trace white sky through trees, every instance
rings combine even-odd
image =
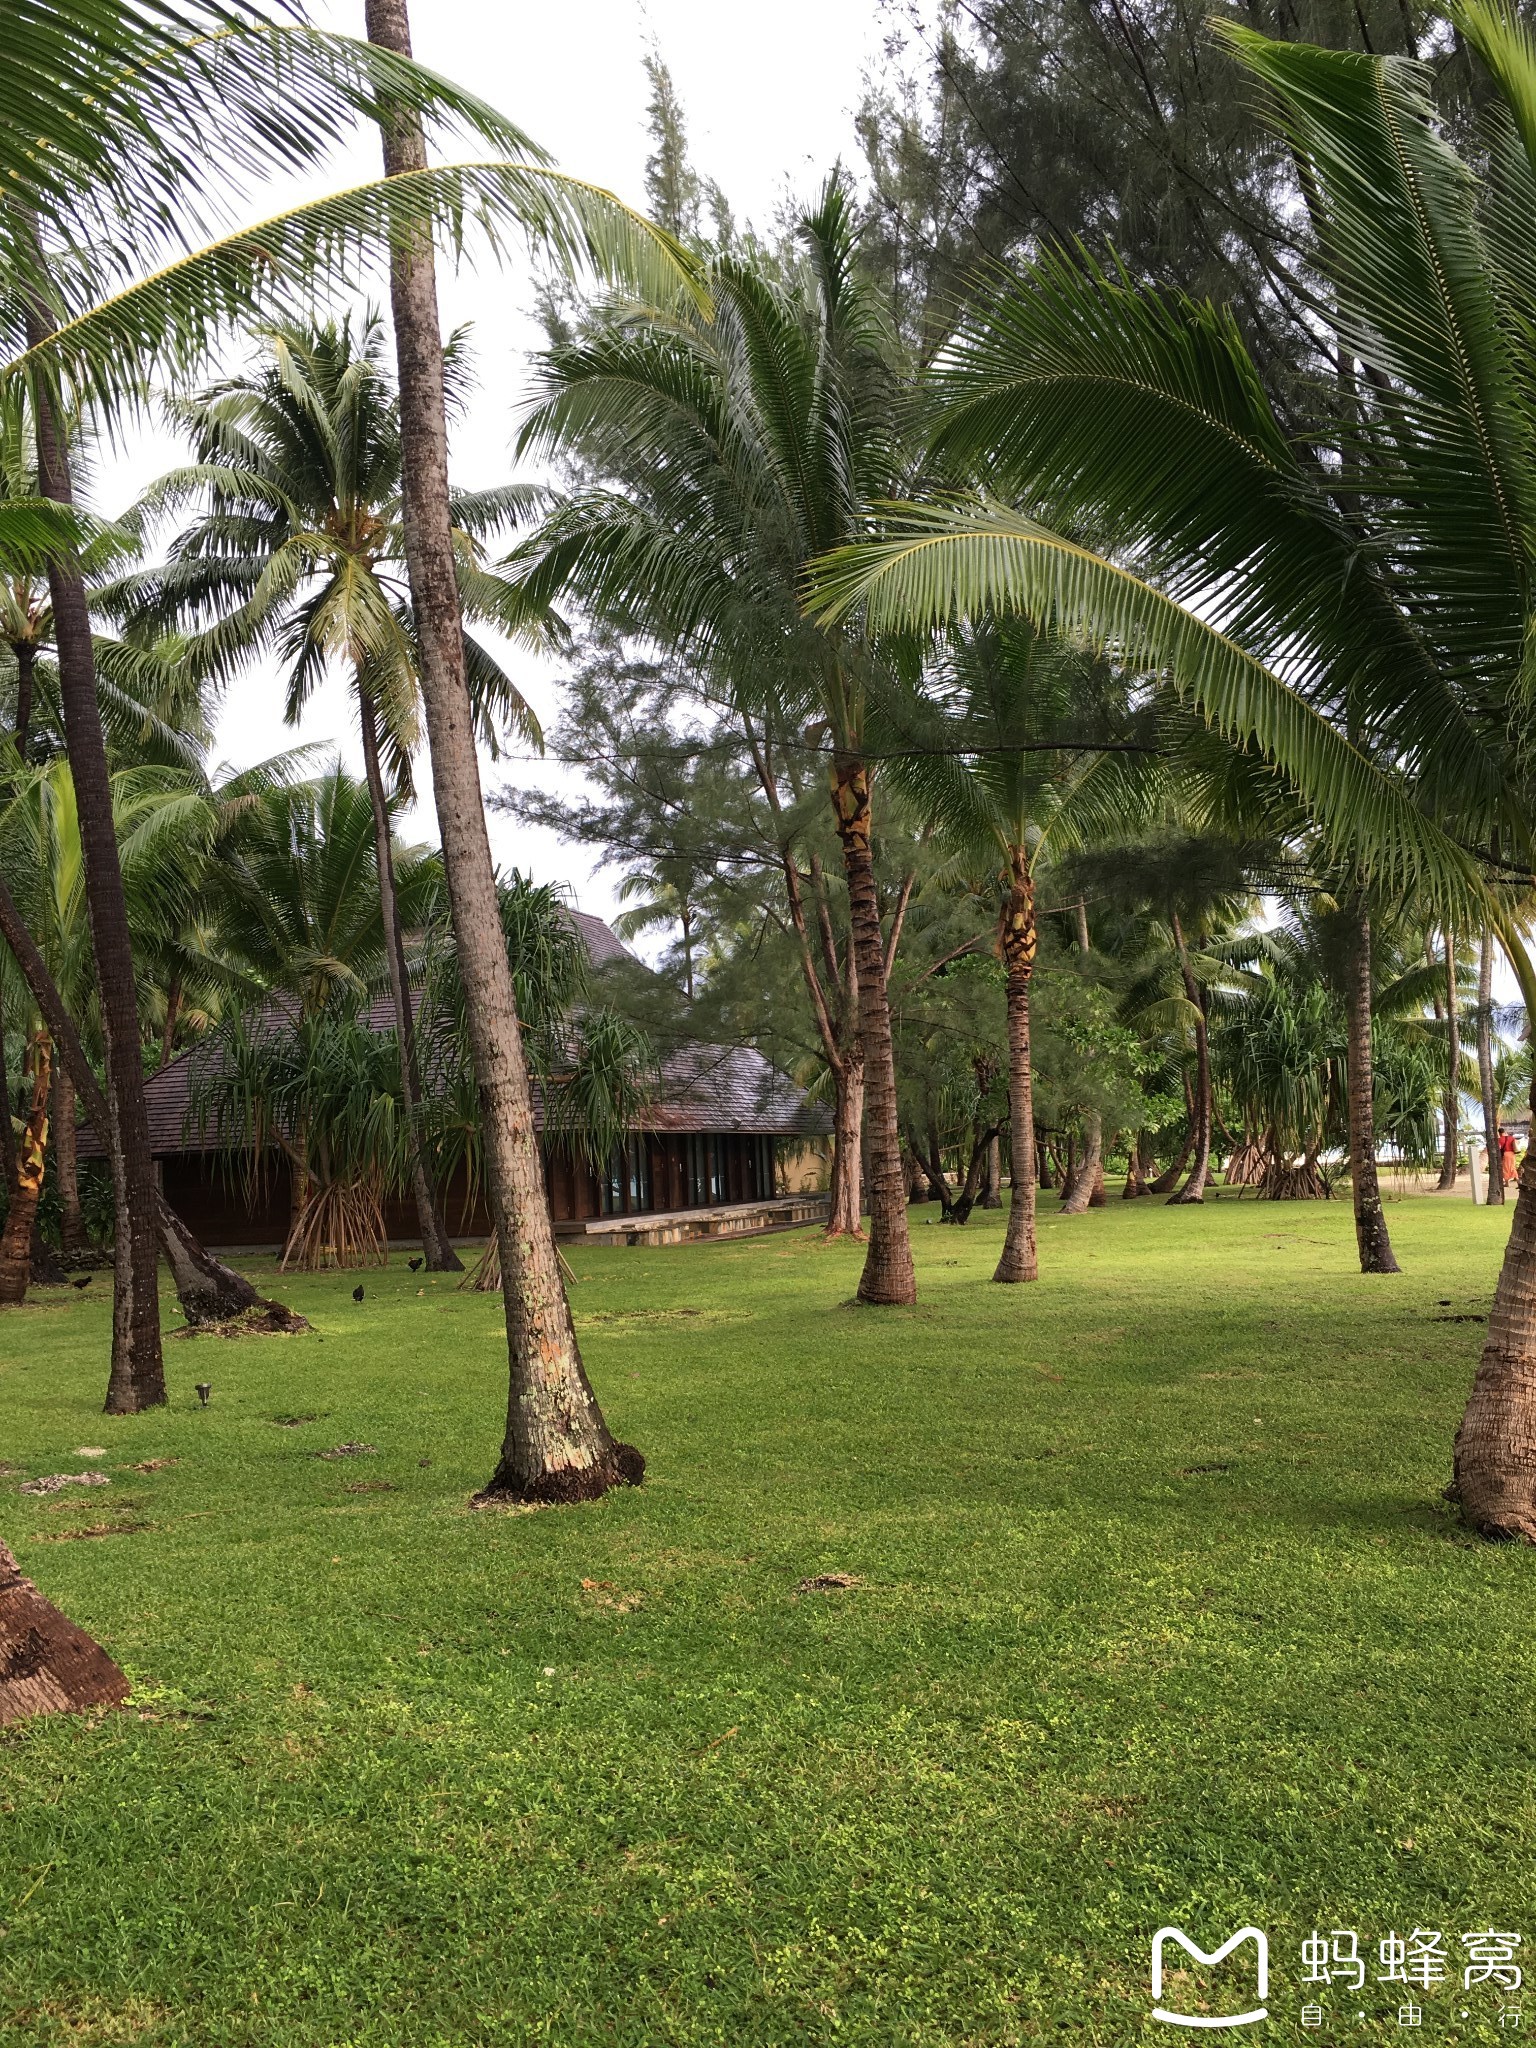
[[[694,166],[723,187],[737,220],[768,226],[788,196],[809,195],[838,158],[861,170],[852,119],[867,73],[884,68],[884,40],[898,22],[887,0],[593,0],[536,5],[515,0],[415,0],[412,10],[416,54],[423,63],[472,89],[522,126],[565,170],[608,186],[629,202],[643,206],[648,86],[641,59],[653,47],[670,68],[683,106]],[[508,480],[519,401],[527,386],[526,355],[543,337],[529,314],[534,273],[520,262],[441,278],[444,330],[469,321],[477,388],[470,411],[454,434],[454,480],[471,489]],[[362,772],[349,688],[339,675],[314,695],[301,728],[291,735],[281,723],[282,692],[270,668],[251,671],[225,698],[217,729],[216,757],[243,766],[301,740],[339,749],[350,770]],[[493,814],[490,829],[497,860],[570,885],[582,907],[605,915],[616,905],[617,872],[593,873],[587,852]],[[147,432],[96,470],[100,509],[120,511],[145,482],[186,455],[169,438]],[[503,647],[508,669],[549,728],[557,711],[556,667]],[[377,143],[367,136],[315,191],[378,174]],[[315,0],[309,14],[320,25],[362,35],[362,0]],[[561,771],[528,763],[521,758],[486,769],[487,790],[514,776],[559,787]],[[242,210],[252,220],[294,201],[303,188],[277,183]],[[429,795],[403,827],[412,836],[436,840]],[[233,344],[223,367],[243,367],[247,351]],[[417,785],[430,789],[424,758]]]

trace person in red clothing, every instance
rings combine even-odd
[[[1506,1128],[1500,1130],[1498,1142],[1503,1183],[1507,1186],[1516,1179],[1518,1170],[1516,1155],[1516,1143],[1512,1133]]]

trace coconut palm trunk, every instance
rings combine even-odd
[[[1102,1117],[1096,1109],[1085,1113],[1082,1127],[1083,1151],[1075,1171],[1064,1188],[1060,1211],[1061,1215],[1077,1215],[1085,1212],[1098,1195],[1098,1206],[1102,1206],[1102,1164],[1103,1142]],[[1085,901],[1080,896],[1073,908],[1080,956],[1085,962],[1091,949]]]
[[[35,685],[36,648],[30,641],[23,640],[12,644],[17,664],[17,687],[15,741],[17,751],[24,759],[29,740]]]
[[[856,1044],[834,1071],[834,1149],[831,1178],[831,1198],[825,1236],[829,1239],[845,1235],[861,1238],[862,1134],[864,1099],[863,1063]]]
[[[1212,1089],[1208,1029],[1204,999],[1195,978],[1181,921],[1174,915],[1172,925],[1185,993],[1195,1012],[1196,1074],[1193,1110],[1193,1159],[1185,1185],[1169,1198],[1169,1206],[1203,1202],[1209,1172],[1213,1121]]]
[[[1184,1172],[1196,1145],[1198,1118],[1195,1110],[1193,1096],[1188,1094],[1186,1081],[1189,1121],[1178,1151],[1167,1167],[1145,1184],[1145,1192],[1151,1195],[1167,1194],[1176,1187],[1180,1177]]]
[[[115,1218],[114,1302],[111,1363],[105,1408],[108,1413],[136,1413],[166,1400],[158,1300],[157,1195],[145,1098],[133,960],[96,681],[89,610],[83,577],[73,562],[57,558],[48,565],[56,655],[67,750],[75,788],[103,1037],[109,1118],[101,1133],[111,1164]],[[72,476],[64,432],[49,394],[39,387],[35,398],[39,494],[62,505],[73,504]],[[46,341],[56,325],[37,300],[28,300],[26,319],[29,346]]]
[[[414,1024],[396,888],[389,807],[382,774],[376,706],[360,678],[358,692],[364,762],[373,815],[377,875],[386,952],[400,1058],[401,1088],[407,1131],[409,1179],[428,1271],[463,1271],[462,1264],[450,1242],[437,1187],[427,1168],[421,1141],[421,1093]]]
[[[27,1060],[32,1076],[31,1101],[10,1178],[8,1211],[0,1242],[0,1305],[19,1305],[24,1301],[30,1274],[33,1231],[44,1176],[49,1123],[51,1047],[46,1027],[33,1032],[28,1043]]]
[[[62,1255],[66,1264],[76,1262],[86,1250],[86,1236],[80,1199],[78,1171],[76,1093],[64,1063],[62,1059],[54,1062],[52,1084],[53,1094],[51,1115],[53,1157],[61,1208],[60,1238]]]
[[[997,1210],[1002,1207],[1001,1186],[1001,1139],[994,1133],[988,1144],[984,1179],[980,1205],[983,1210]]]
[[[175,1050],[175,1036],[180,1014],[182,991],[179,976],[172,975],[167,989],[158,1064],[162,1069],[171,1062]]]
[[[1487,1162],[1485,1203],[1502,1205],[1505,1200],[1502,1161],[1498,1146],[1498,1109],[1492,1043],[1492,998],[1493,942],[1492,933],[1484,933],[1480,950],[1477,1025],[1477,1058]]]
[[[1359,1260],[1362,1273],[1394,1273],[1401,1271],[1392,1249],[1381,1197],[1377,1166],[1374,1115],[1371,932],[1369,914],[1363,900],[1355,905],[1346,1005],[1348,1039],[1347,1072],[1351,1184]]]
[[[1003,1249],[992,1279],[1005,1284],[1037,1281],[1036,1204],[1037,1179],[1031,1048],[1031,982],[1038,941],[1032,877],[1022,850],[1016,848],[1012,862],[1011,885],[1000,922],[999,949],[1005,967],[1009,1064],[1010,1160],[1011,1190]]]
[[[442,347],[431,236],[402,230],[391,251],[391,297],[397,350],[403,457],[403,512],[435,799],[479,1097],[487,1188],[500,1247],[509,1357],[509,1400],[502,1455],[482,1498],[556,1502],[595,1498],[620,1481],[637,1481],[644,1468],[638,1452],[615,1443],[586,1378],[560,1270],[534,1123],[531,1091],[484,814],[466,670],[451,528]],[[381,123],[386,172],[391,176],[424,168],[427,150],[419,120],[397,114]],[[403,56],[411,53],[406,0],[366,0],[369,41]]]
[[[1469,1526],[1487,1536],[1536,1543],[1536,1145],[1528,1148],[1519,1170],[1515,1211],[1488,1323],[1484,1347],[1454,1446],[1454,1474],[1451,1492]],[[1521,939],[1503,929],[1500,934],[1529,1013],[1536,1014],[1536,969]],[[1490,1175],[1501,1169],[1496,1150],[1490,1160]],[[1533,1080],[1530,1102],[1536,1120],[1536,1084]]]
[[[1459,1074],[1461,1047],[1454,932],[1448,927],[1445,934],[1446,1013],[1447,1025],[1447,1077],[1444,1098],[1444,1150],[1437,1186],[1441,1191],[1454,1188],[1458,1171],[1459,1136]]]
[[[1095,1191],[1102,1191],[1102,1157],[1103,1139],[1101,1119],[1097,1113],[1089,1112],[1084,1119],[1082,1134],[1082,1151],[1075,1163],[1071,1178],[1064,1188],[1059,1213],[1065,1216],[1083,1214],[1092,1204]]]
[[[8,1070],[5,1055],[3,1026],[0,1026],[0,1180],[9,1189],[17,1158],[17,1148],[13,1124],[13,1113]]]
[[[1455,1443],[1453,1491],[1467,1524],[1484,1535],[1536,1543],[1536,1148],[1530,1148],[1520,1166],[1515,1212],[1478,1369]],[[1489,1172],[1499,1171],[1496,1152]]]
[[[872,858],[869,776],[864,763],[844,755],[833,765],[832,792],[849,893],[851,939],[857,961],[860,1035],[865,1067],[865,1125],[870,1223],[868,1251],[856,1294],[858,1302],[875,1305],[911,1305],[916,1299],[897,1114],[896,1083],[883,942]]]

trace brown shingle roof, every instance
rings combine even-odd
[[[684,1043],[661,1060],[661,1089],[640,1124],[647,1130],[677,1132],[730,1132],[765,1135],[817,1135],[830,1130],[829,1114],[752,1048]],[[216,1132],[199,1133],[188,1116],[195,1081],[219,1056],[218,1034],[176,1058],[148,1080],[145,1091],[153,1156],[220,1149]],[[605,923],[591,914],[571,912],[594,963],[634,957]],[[380,1033],[394,1029],[393,1000],[386,994],[371,1001],[367,1014],[370,1027]],[[88,1124],[81,1124],[77,1145],[81,1158],[103,1157],[103,1148]],[[289,1008],[284,999],[274,999],[266,1011],[275,1024]],[[536,1124],[543,1127],[542,1101],[536,1101]]]

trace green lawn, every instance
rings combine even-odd
[[[285,1281],[314,1338],[171,1342],[169,1412],[104,1419],[108,1287],[44,1295],[0,1324],[4,1533],[33,1577],[129,1669],[139,1705],[95,1722],[53,1719],[0,1738],[0,2042],[173,2044],[904,2044],[1185,2040],[1146,2016],[1149,1935],[1170,1920],[1210,1947],[1251,1920],[1272,1938],[1271,2022],[1221,2039],[1400,2040],[1397,1989],[1323,1990],[1329,2027],[1303,2034],[1300,1941],[1314,1927],[1355,1929],[1371,1962],[1389,1930],[1441,1929],[1456,1970],[1463,1930],[1521,1930],[1535,1951],[1536,1555],[1468,1542],[1438,1499],[1482,1327],[1447,1318],[1487,1308],[1507,1215],[1425,1198],[1390,1209],[1404,1277],[1359,1278],[1347,1205],[1239,1205],[1230,1195],[1200,1211],[1143,1203],[1043,1223],[1040,1285],[991,1288],[1000,1218],[950,1231],[913,1212],[922,1306],[906,1313],[848,1308],[859,1255],[804,1234],[659,1251],[579,1251],[575,1303],[591,1374],[614,1428],[649,1456],[647,1485],[582,1509],[472,1514],[466,1498],[493,1468],[505,1391],[499,1302],[388,1272]],[[1497,1995],[1455,1986],[1426,2000],[1423,2042],[1499,2041]],[[112,1472],[111,1488],[27,1499],[19,1478],[90,1464]],[[799,1594],[819,1572],[856,1573],[854,1591]],[[326,1462],[313,1454],[351,1439],[377,1454]]]

